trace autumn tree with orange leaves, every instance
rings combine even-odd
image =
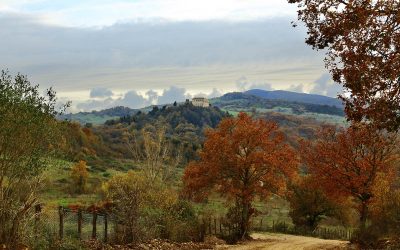
[[[227,118],[221,121],[218,127],[207,131],[203,150],[200,153],[200,160],[189,164],[185,171],[183,179],[186,193],[194,199],[201,200],[209,195],[213,191],[218,192],[229,200],[234,201],[240,214],[239,228],[237,238],[245,238],[248,234],[249,222],[254,210],[252,203],[257,197],[266,199],[272,193],[278,193],[285,188],[287,180],[297,172],[298,164],[297,156],[290,146],[285,143],[284,135],[278,130],[278,126],[274,123],[263,120],[257,120],[244,113],[240,113],[237,118]]]
[[[85,190],[87,181],[89,174],[87,167],[86,162],[81,160],[77,163],[71,168],[71,177],[73,181],[72,184],[73,184],[73,188],[76,192],[81,193],[83,193]]]
[[[381,132],[369,126],[358,124],[346,129],[338,129],[334,127],[325,127],[320,133],[316,141],[307,141],[302,143],[301,150],[302,162],[307,166],[309,171],[329,195],[339,197],[352,197],[357,204],[356,208],[359,214],[360,224],[360,229],[364,230],[368,216],[368,211],[375,194],[374,190],[378,180],[378,175],[383,174],[389,181],[395,170],[395,164],[399,157],[396,146],[398,142],[395,135]]]
[[[349,119],[358,122],[365,120],[371,121],[382,128],[390,130],[397,130],[400,126],[400,0],[288,0],[289,3],[298,4],[298,18],[305,24],[308,31],[306,42],[315,49],[325,49],[326,53],[325,62],[333,77],[334,81],[342,85],[350,95],[341,95],[346,105],[346,113]]]

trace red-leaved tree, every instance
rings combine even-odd
[[[396,162],[399,156],[396,147],[396,142],[395,135],[378,131],[367,125],[354,125],[347,129],[338,129],[334,127],[325,127],[320,133],[316,141],[307,141],[302,143],[301,150],[302,162],[307,166],[309,171],[326,191],[329,195],[340,197],[351,197],[355,200],[360,217],[360,228],[364,230],[366,221],[368,217],[368,210],[374,194],[374,188],[377,183],[378,175],[383,173],[389,180],[394,170]]]
[[[254,119],[244,113],[240,113],[237,118],[225,118],[216,129],[208,130],[206,134],[206,140],[199,161],[191,162],[185,171],[183,179],[185,187],[185,193],[198,200],[205,198],[212,191],[218,192],[229,200],[235,202],[240,217],[239,222],[238,237],[242,238],[247,236],[249,228],[249,222],[254,210],[252,203],[256,197],[266,198],[272,193],[277,193],[285,188],[287,180],[297,172],[298,164],[297,156],[290,146],[285,143],[284,136],[278,129],[277,124],[267,121]]]
[[[298,17],[308,29],[306,43],[317,49],[325,49],[326,55],[325,61],[327,67],[330,71],[335,82],[341,84],[350,95],[342,95],[346,105],[346,113],[349,119],[359,122],[366,119],[373,122],[382,128],[397,130],[400,126],[400,0],[288,0],[289,3],[298,4]]]

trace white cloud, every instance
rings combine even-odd
[[[208,98],[213,98],[218,97],[223,95],[221,91],[220,92],[217,88],[213,88],[212,92],[207,95]]]
[[[187,92],[185,88],[181,88],[174,86],[172,86],[168,89],[164,89],[164,90],[161,96],[158,97],[158,104],[167,104],[175,102],[175,101],[180,102],[184,101],[191,98],[191,95],[187,93]]]
[[[251,20],[281,16],[288,16],[295,17],[296,13],[296,7],[283,0],[204,0],[138,0],[134,1],[124,0],[88,0],[84,1],[72,0],[64,0],[58,1],[50,0],[18,1],[2,0],[0,7],[0,11],[12,10],[22,13],[32,13],[46,17],[46,22],[66,26],[109,26],[117,22],[132,21],[166,20],[173,21],[190,21],[223,20],[238,21]]]
[[[273,90],[272,84],[261,81],[251,81],[246,78],[248,77],[243,76],[236,80],[236,86],[239,91],[244,91],[252,89],[260,89],[270,91],[268,90]]]
[[[69,112],[87,111],[98,110],[109,108],[117,106],[123,106],[136,109],[156,104],[162,105],[165,104],[170,104],[176,101],[178,102],[182,102],[192,97],[185,88],[181,88],[174,86],[168,88],[163,90],[161,95],[157,92],[153,90],[149,90],[144,93],[146,94],[141,94],[136,91],[132,90],[125,92],[122,97],[113,98],[109,97],[101,99],[98,95],[92,96],[86,100],[77,100],[71,104],[74,104],[69,110]],[[212,93],[216,94],[217,90],[215,88]],[[64,96],[62,100],[66,99]]]
[[[91,89],[90,93],[90,97],[93,98],[101,98],[110,97],[114,95],[112,91],[109,89],[101,87],[99,87]]]
[[[304,91],[304,84],[296,84],[298,85],[293,84],[286,90],[300,93],[303,93]]]
[[[319,94],[328,96],[333,97],[337,97],[338,94],[342,92],[342,87],[338,84],[334,82],[329,74],[323,74],[316,80],[315,80],[313,88],[310,91],[310,93]]]

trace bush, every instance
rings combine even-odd
[[[284,232],[287,232],[289,228],[289,224],[285,222],[279,222],[278,220],[278,222],[274,224],[274,231],[286,233]]]
[[[141,173],[131,171],[126,174],[114,176],[104,185],[103,189],[105,193],[105,197],[114,204],[113,211],[116,215],[120,224],[119,239],[116,239],[121,243],[126,243],[139,242],[154,238],[162,238],[180,242],[185,241],[195,241],[199,240],[199,234],[197,218],[193,208],[190,203],[178,199],[177,191],[167,187],[163,183],[156,181],[151,182]]]
[[[306,176],[301,179],[296,184],[292,184],[290,188],[290,192],[287,198],[290,204],[290,209],[289,214],[292,220],[296,227],[304,229],[308,231],[314,231],[317,227],[321,220],[328,216],[332,216],[338,214],[338,206],[334,202],[329,199],[323,190],[318,187],[318,181],[317,181],[310,177]]]

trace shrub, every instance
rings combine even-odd
[[[141,173],[130,171],[126,174],[114,176],[102,187],[105,193],[105,198],[110,200],[114,204],[113,211],[117,217],[120,223],[119,242],[124,243],[138,242],[154,238],[163,238],[178,241],[198,240],[198,225],[195,213],[191,205],[185,201],[179,200],[176,190],[166,187],[163,183],[156,181],[151,182]]]

